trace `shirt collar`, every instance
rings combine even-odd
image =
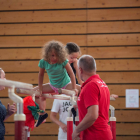
[[[94,74],[96,75],[93,75],[90,77],[82,84],[81,89],[89,82],[93,79],[95,78],[99,79],[100,78],[98,74]]]

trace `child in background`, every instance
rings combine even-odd
[[[68,57],[67,57],[69,61],[69,63],[71,66],[75,75],[76,80],[76,84],[78,84],[78,82],[81,86],[83,83],[83,82],[80,77],[79,74],[77,62],[78,60],[77,59],[81,53],[80,48],[76,43],[70,42],[66,44],[65,48],[68,54]],[[111,94],[113,95],[109,95],[114,98],[118,98],[118,95],[114,94]],[[76,79],[78,78],[78,80]],[[77,75],[77,78],[76,77]]]
[[[54,93],[58,94],[58,88],[68,89],[69,90],[74,90],[76,93],[81,90],[79,85],[76,85],[75,77],[71,67],[66,58],[67,56],[64,46],[61,42],[55,41],[49,41],[43,48],[43,53],[42,55],[43,59],[41,59],[38,66],[40,67],[39,72],[39,78],[38,87],[35,88],[35,90],[39,90],[40,94],[40,95],[44,93]],[[40,109],[45,111],[46,103],[46,99],[42,97],[38,97],[40,98],[36,98],[36,102],[40,105],[39,106]],[[48,115],[44,112],[45,113],[41,113],[38,120],[36,124],[36,128],[37,127],[42,123],[44,119],[46,119]],[[50,83],[48,83],[43,85],[43,81],[45,69],[49,77]]]
[[[75,75],[76,80],[76,84],[78,84],[78,82],[81,86],[83,82],[80,77],[79,74],[77,63],[78,60],[77,59],[81,53],[80,48],[78,45],[72,42],[70,42],[66,44],[65,48],[67,52],[68,55],[67,59],[68,57],[69,63],[71,66]],[[78,80],[76,79],[78,78]],[[77,78],[76,77],[77,75]]]
[[[71,105],[72,106],[69,100],[62,100],[54,99],[54,100],[50,116],[50,119],[58,125],[59,127],[58,140],[67,140],[67,124],[66,126],[67,122],[66,119],[68,116],[68,109]],[[67,43],[65,47],[66,50],[68,55],[67,57],[75,75],[75,79],[77,74],[78,80],[78,82],[76,78],[76,84],[80,83],[80,85],[84,82],[81,80],[78,72],[77,59],[81,52],[80,53],[80,48],[77,44],[70,42],[71,43]],[[59,113],[59,121],[56,116],[57,116],[57,113]]]

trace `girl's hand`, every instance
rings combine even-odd
[[[42,96],[42,90],[38,90],[40,89],[37,87],[36,87],[32,90],[34,90],[35,95],[39,97]]]
[[[79,80],[80,86],[81,84],[81,87],[84,82],[81,80]]]
[[[113,94],[111,95],[109,96],[113,98],[118,98],[118,95],[114,94]]]
[[[39,90],[40,95],[39,95],[41,98],[42,94],[42,90]]]
[[[78,89],[74,89],[75,93],[75,96],[78,96],[78,91],[79,93]]]

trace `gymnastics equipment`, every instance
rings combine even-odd
[[[10,99],[17,103],[17,114],[14,115],[15,127],[15,140],[30,140],[30,132],[28,127],[25,127],[25,123],[26,117],[24,113],[23,115],[23,99],[14,93],[15,92],[15,88],[17,88],[17,93],[27,94],[32,96],[33,99],[33,101],[35,96],[40,96],[40,94],[39,91],[34,91],[33,86],[32,84],[29,84],[15,81],[7,80],[0,79],[0,86],[8,87],[8,94]],[[51,93],[43,94],[41,96],[46,98],[58,99],[63,100],[70,100],[72,104],[72,105],[76,105],[77,96],[76,98],[75,95],[75,91],[72,91],[64,89],[59,89],[58,92],[62,94],[67,94],[65,95],[51,95]],[[113,140],[116,140],[116,119],[114,116],[114,112],[115,108],[112,106],[110,106],[111,111],[110,124],[113,136]],[[73,118],[72,118],[70,113],[69,114],[67,120],[67,140],[72,140],[73,124]],[[76,116],[75,121],[76,127],[79,123],[79,118],[80,117]],[[110,98],[110,100],[115,100],[115,98]],[[69,108],[69,113],[70,111],[70,109]],[[80,139],[79,137],[77,140]]]
[[[72,140],[73,126],[73,117],[69,116],[67,118],[67,140]]]
[[[26,127],[25,124],[26,117],[24,113],[23,115],[23,99],[17,95],[15,93],[15,88],[17,88],[17,92],[18,92],[30,95],[34,98],[34,96],[40,96],[39,91],[34,91],[33,86],[32,84],[28,84],[26,83],[20,82],[9,80],[0,79],[0,86],[8,87],[8,95],[10,99],[16,103],[17,103],[17,114],[14,115],[15,127],[15,140],[29,140],[30,138],[30,133],[29,128]],[[42,94],[43,97],[48,98],[58,99],[65,100],[73,100],[73,103],[76,103],[76,97],[74,97],[75,93],[74,91],[67,90],[63,90],[59,89],[59,92],[63,93],[63,92],[67,94],[68,95],[52,95],[48,93],[49,94]],[[66,96],[69,95],[71,96]],[[26,132],[28,133],[25,133]]]
[[[32,84],[28,84],[26,83],[20,82],[9,80],[0,79],[0,86],[9,87],[9,88],[13,87],[17,88],[26,89],[30,90],[33,89],[33,85]]]
[[[25,140],[30,140],[30,128],[27,126],[25,126]]]
[[[25,135],[25,123],[26,117],[24,113],[23,115],[23,99],[14,93],[16,87],[17,88],[28,89],[28,90],[33,88],[33,85],[20,82],[13,81],[9,80],[6,80],[0,79],[0,86],[8,87],[8,94],[10,99],[16,103],[17,103],[17,114],[14,115],[15,127],[15,140],[26,140]]]
[[[116,121],[115,112],[115,108],[114,107],[110,105],[111,114],[110,121],[110,125],[112,133],[113,139],[114,140],[116,140]]]
[[[72,105],[76,105],[76,100],[78,99],[74,96],[75,94],[75,92],[73,91],[68,90],[64,89],[59,89],[58,92],[62,94],[62,93],[65,94],[67,94],[64,96],[62,95],[55,95],[47,94],[43,94],[40,96],[47,98],[59,99],[64,100],[70,100],[72,104]],[[71,108],[73,107],[69,107],[68,111],[67,124],[67,140],[72,140],[73,126],[73,117],[71,117]],[[111,115],[110,120],[110,124],[113,136],[113,140],[116,140],[116,118],[114,116],[114,112],[115,108],[114,107],[110,105]],[[17,93],[21,93],[31,95],[35,94],[35,96],[39,96],[40,95],[38,91],[31,90],[21,89],[17,89]],[[75,121],[76,127],[79,123],[79,118],[80,117],[76,116]],[[110,96],[110,100],[115,100],[115,98],[111,97]],[[81,139],[81,135],[79,139],[78,137],[77,140],[80,140]],[[68,95],[67,97],[66,95],[67,95]]]
[[[73,124],[74,121],[72,116],[71,109],[74,107],[72,106],[68,108],[68,112],[67,123],[67,140],[72,140],[72,134],[74,130],[74,122]],[[76,127],[79,123],[79,117],[77,112],[75,119],[75,125]],[[81,134],[80,137],[79,137],[75,140],[80,140],[81,138]],[[78,110],[77,111],[78,113]]]
[[[57,91],[61,94],[67,94],[65,95],[56,95],[46,94],[42,94],[41,97],[50,98],[56,99],[67,100],[71,100],[69,101],[73,104],[71,105],[76,105],[76,103],[77,97],[73,95],[75,95],[75,91],[72,91],[64,89],[60,89]],[[39,96],[40,94],[38,90],[35,90],[31,89],[33,90],[20,89],[15,90],[18,92],[16,93],[26,94],[30,95]],[[67,122],[67,129],[68,127],[67,131],[67,135],[68,139],[73,137],[71,137],[73,130],[73,118],[71,117],[68,117],[67,119],[68,121],[68,118],[71,120]],[[69,111],[68,110],[69,116],[71,115],[71,111]],[[70,96],[67,96],[68,95]],[[78,118],[79,120],[79,117]]]
[[[75,93],[75,91],[66,90],[62,89],[59,89],[59,92],[60,90],[62,94],[68,94],[66,95],[55,95],[57,94],[53,95],[50,93],[45,93],[47,94],[43,93],[41,96],[41,97],[54,99],[69,100],[70,100],[72,97],[74,101],[75,100],[78,98],[72,95],[76,94]],[[18,93],[22,94],[26,94],[31,96],[35,95],[33,96],[40,96],[40,94],[38,90],[31,89],[31,90],[17,88],[16,91]],[[67,96],[68,95],[70,96]]]
[[[64,100],[71,100],[69,101],[73,104],[71,105],[76,105],[76,103],[77,97],[73,95],[75,95],[75,91],[72,91],[64,89],[60,89],[57,91],[61,94],[67,94],[65,95],[58,95],[44,94],[44,92],[41,96],[41,97],[50,98]],[[17,93],[26,94],[33,96],[33,95],[35,96],[39,96],[40,94],[38,90],[35,90],[31,89],[33,90],[20,89],[16,89]],[[67,121],[67,135],[68,139],[73,137],[71,137],[71,136],[73,132],[73,119],[72,117],[68,117],[67,120],[70,119],[70,121]],[[69,115],[67,116],[71,116],[71,112],[70,110],[68,111]],[[29,136],[29,131],[28,134]],[[68,95],[70,96],[67,96]],[[78,118],[79,120],[79,117]]]

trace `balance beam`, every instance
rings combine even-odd
[[[44,92],[41,96],[41,97],[55,99],[65,100],[69,100],[72,98],[70,96],[64,95],[51,95],[51,93],[48,93],[44,94]],[[32,95],[39,96],[40,96],[40,95],[39,91],[30,90],[22,89],[16,89],[16,92],[22,94],[26,94],[32,96]]]
[[[30,90],[33,89],[33,85],[31,84],[29,84],[21,82],[14,81],[8,80],[0,79],[0,86],[9,87],[13,87],[17,88],[26,89]]]

